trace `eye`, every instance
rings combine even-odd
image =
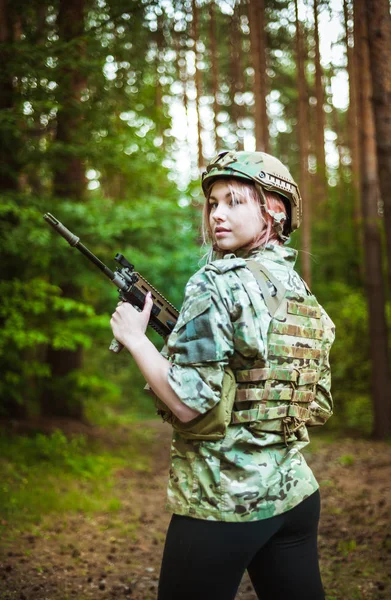
[[[210,211],[211,210],[215,210],[217,208],[218,204],[217,202],[209,202]]]

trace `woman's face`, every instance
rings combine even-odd
[[[241,195],[235,194],[236,198],[233,199],[230,189],[227,183],[222,180],[216,182],[213,186],[209,198],[209,208],[210,210],[209,221],[214,243],[221,251],[225,252],[234,251],[250,244],[259,233],[264,225],[260,219],[255,203],[247,199]]]

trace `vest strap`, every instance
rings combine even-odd
[[[284,297],[286,290],[285,286],[276,278],[261,264],[253,260],[246,260],[247,267],[251,272],[256,280],[261,290],[262,295],[269,312],[273,316],[277,311]],[[266,281],[269,280],[276,290],[276,295],[272,296]]]

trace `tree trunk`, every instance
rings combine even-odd
[[[61,0],[57,19],[59,38],[67,46],[67,52],[61,58],[59,74],[59,101],[60,105],[57,116],[56,144],[59,148],[54,168],[53,187],[54,195],[58,198],[73,198],[76,202],[83,199],[85,188],[85,168],[82,159],[74,148],[80,148],[82,144],[82,129],[83,125],[82,104],[80,100],[81,91],[85,85],[85,80],[80,68],[80,57],[83,53],[82,36],[84,32],[84,0]],[[77,399],[76,388],[72,375],[82,366],[82,349],[78,347],[76,351],[48,348],[46,360],[50,368],[52,379],[44,388],[41,399],[41,413],[45,416],[57,416],[83,419],[83,406],[81,401]],[[63,295],[77,298],[79,295],[73,286],[63,286]]]
[[[314,27],[315,49],[315,85],[316,107],[315,153],[316,157],[316,197],[315,199],[316,205],[324,206],[327,196],[327,182],[324,133],[325,129],[324,96],[324,89],[322,79],[322,69],[320,59],[318,16],[318,0],[314,0]]]
[[[357,234],[357,243],[361,245],[361,241],[359,238],[359,231],[361,220],[361,207],[360,194],[361,186],[360,182],[359,149],[359,134],[357,88],[357,67],[356,44],[354,32],[349,25],[349,21],[353,20],[352,12],[346,0],[344,0],[344,17],[346,37],[347,61],[347,66],[349,82],[348,132],[348,142],[350,150],[351,160],[351,168],[352,186],[354,193],[353,217]]]
[[[296,34],[296,50],[297,72],[298,100],[298,124],[297,122],[300,167],[300,178],[299,182],[303,205],[302,244],[302,267],[303,277],[310,287],[311,283],[311,267],[310,262],[311,240],[311,218],[309,196],[308,152],[307,122],[308,114],[308,104],[307,89],[305,75],[305,53],[302,26],[299,20],[298,11],[298,2],[295,0]]]
[[[0,41],[1,45],[0,54],[1,69],[0,78],[0,109],[3,114],[7,114],[12,118],[4,119],[1,125],[0,134],[0,191],[14,191],[18,189],[18,180],[20,169],[19,158],[19,154],[21,146],[21,140],[17,130],[15,103],[15,92],[13,84],[12,61],[12,57],[14,50],[10,47],[14,39],[14,20],[10,3],[6,0],[0,0]],[[15,122],[10,121],[14,116]]]
[[[200,114],[200,101],[202,93],[202,84],[201,73],[197,65],[198,59],[198,54],[197,43],[199,35],[199,10],[197,4],[197,0],[192,0],[192,13],[193,17],[192,26],[192,35],[194,43],[195,67],[195,76],[196,98],[197,129],[197,141],[198,154],[197,163],[199,171],[203,170],[203,165],[202,134],[202,130]]]
[[[69,51],[61,57],[59,76],[59,101],[60,105],[57,116],[57,125],[56,142],[59,148],[55,164],[53,188],[54,194],[59,197],[71,197],[81,200],[85,190],[85,170],[82,159],[74,152],[69,152],[70,147],[83,140],[79,130],[83,120],[82,107],[80,100],[81,91],[85,85],[85,78],[80,68],[77,64],[84,52],[82,37],[84,30],[84,0],[61,0],[57,19],[59,36],[60,40],[68,44]]]
[[[157,133],[162,139],[164,149],[164,141],[162,117],[163,109],[163,91],[160,79],[159,67],[162,63],[162,61],[164,42],[163,25],[161,16],[158,16],[157,21],[157,30],[155,33],[156,48],[155,65],[155,97],[156,117]]]
[[[256,150],[261,151],[268,152],[269,143],[268,120],[266,106],[266,53],[265,30],[265,7],[264,0],[249,0],[249,14],[250,36],[252,65],[254,70],[254,98],[255,102],[254,109],[255,131]]]
[[[21,167],[19,156],[21,141],[17,128],[15,91],[13,83],[12,60],[15,51],[10,47],[14,39],[14,20],[10,3],[5,0],[0,0],[0,61],[1,65],[0,80],[0,110],[2,114],[8,114],[11,118],[2,120],[0,127],[0,193],[16,192],[18,188],[18,183]],[[2,401],[1,413],[11,418],[18,419],[26,417],[27,412],[26,405],[7,395]],[[0,264],[0,279],[9,281],[15,278],[13,267],[14,257],[3,255]],[[12,228],[19,221],[16,215],[1,216],[2,227]],[[4,319],[0,319],[1,326]]]
[[[376,133],[376,147],[378,168],[379,186],[384,209],[384,216],[388,261],[387,259],[389,295],[391,292],[391,20],[388,0],[367,0],[366,5],[368,33],[370,68],[372,79],[372,99]]]
[[[358,74],[360,138],[360,163],[362,176],[361,183],[362,212],[364,223],[364,245],[367,301],[368,299],[370,348],[372,369],[371,379],[374,416],[374,437],[381,439],[391,435],[391,395],[389,375],[387,329],[385,314],[385,299],[382,266],[382,254],[378,207],[378,193],[377,168],[374,123],[371,100],[372,94],[372,86],[370,72],[367,30],[365,16],[365,0],[355,0],[355,26],[357,30],[357,52],[360,68]]]
[[[242,107],[238,103],[238,94],[242,93],[244,87],[242,66],[241,65],[241,38],[240,23],[239,6],[235,5],[233,9],[233,14],[230,20],[230,73],[231,107],[231,117],[235,127],[235,133],[237,137],[237,149],[243,150],[243,133],[241,130]],[[242,135],[237,135],[240,130]]]
[[[217,154],[219,150],[219,139],[217,130],[218,126],[217,116],[218,114],[218,103],[217,98],[219,86],[218,85],[218,58],[217,45],[216,24],[215,9],[216,11],[215,0],[212,0],[209,7],[210,15],[209,29],[210,41],[210,50],[211,72],[211,88],[213,99],[213,127],[214,133],[215,153]]]
[[[186,38],[184,38],[183,33],[173,31],[173,44],[176,54],[176,67],[177,77],[181,84],[181,98],[184,110],[184,129],[186,133],[186,139],[188,134],[188,109],[187,86],[187,77],[188,79],[186,63]]]

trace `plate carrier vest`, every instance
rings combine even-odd
[[[246,424],[254,432],[279,434],[285,443],[306,437],[305,425],[311,416],[309,406],[314,399],[321,370],[320,366],[324,353],[323,347],[324,325],[320,306],[306,285],[304,294],[289,290],[260,263],[247,259],[245,264],[254,276],[262,293],[262,297],[247,286],[246,290],[256,314],[260,303],[265,303],[272,318],[267,332],[267,360],[256,368],[236,371],[226,367],[222,388],[221,401],[208,412],[187,423],[182,423],[155,395],[155,402],[159,414],[167,421],[185,438],[196,440],[216,440],[224,438],[228,425]]]
[[[256,261],[246,260],[247,266],[253,274],[261,290],[263,298],[272,317],[267,333],[267,360],[263,366],[235,372],[235,378],[238,385],[231,420],[232,424],[247,423],[253,431],[282,433],[285,441],[308,421],[310,417],[309,405],[315,399],[316,385],[320,376],[320,361],[323,355],[322,344],[324,333],[321,310],[317,301],[305,284],[306,294],[289,290],[262,265]],[[251,291],[246,289],[255,307],[257,302],[251,298]]]

